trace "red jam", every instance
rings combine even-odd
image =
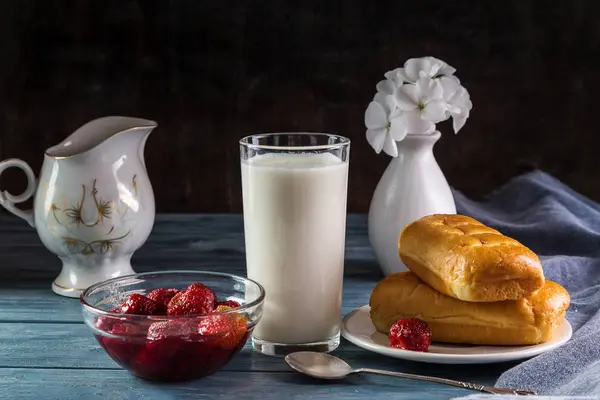
[[[175,382],[195,379],[209,375],[215,372],[228,362],[245,344],[252,331],[248,329],[234,348],[224,348],[219,343],[219,337],[214,340],[200,337],[183,339],[179,337],[168,337],[155,340],[146,340],[139,338],[127,339],[104,337],[100,335],[95,335],[97,340],[105,349],[112,359],[138,377],[150,380]]]
[[[119,306],[109,310],[115,313],[123,314],[123,318],[111,316],[98,317],[95,324],[96,328],[107,335],[94,334],[96,338],[113,360],[140,378],[159,381],[184,381],[199,378],[215,372],[228,362],[246,343],[252,330],[247,328],[247,318],[241,313],[221,313],[241,306],[236,302],[230,301],[218,302],[214,293],[208,286],[198,282],[181,291],[174,289],[156,289],[147,295],[133,294]],[[127,314],[148,315],[176,315],[185,317],[153,322],[148,326],[149,321],[128,320]],[[208,313],[208,315],[193,317],[195,315]]]

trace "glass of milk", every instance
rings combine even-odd
[[[339,346],[344,258],[348,169],[350,140],[337,135],[317,133],[275,133],[249,136],[240,141],[246,259],[248,277],[262,284],[266,291],[263,316],[251,335],[253,347],[259,352],[270,355],[283,355],[299,350],[328,352]]]

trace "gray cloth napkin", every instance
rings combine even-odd
[[[506,395],[472,395],[450,399],[453,400],[518,400],[530,399],[541,400],[596,400],[600,398],[597,396],[536,396],[530,396],[522,397],[524,396]]]
[[[474,202],[458,192],[454,192],[458,213],[470,216],[516,239],[540,255],[546,278],[558,282],[567,289],[571,297],[571,306],[566,314],[574,330],[573,339],[559,348],[525,361],[502,374],[496,383],[497,386],[534,390],[541,395],[566,396],[592,396],[600,398],[600,290],[600,205],[577,193],[554,178],[542,172],[537,171],[515,178],[489,196],[486,202]]]

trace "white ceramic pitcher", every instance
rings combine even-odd
[[[25,172],[28,182],[25,192],[17,197],[5,191],[0,192],[0,204],[14,214],[26,220],[37,232],[44,245],[62,260],[62,271],[52,284],[52,290],[59,295],[77,297],[90,285],[113,277],[134,273],[130,263],[131,256],[147,239],[154,223],[155,207],[153,191],[146,170],[143,153],[147,137],[157,125],[154,121],[135,118],[113,116],[96,119],[82,126],[59,144],[46,150],[38,183],[31,168],[23,160],[11,159],[0,162],[0,175],[6,168],[17,167]],[[34,210],[21,210],[14,205],[25,201],[34,194]]]

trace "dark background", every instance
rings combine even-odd
[[[491,1],[379,1],[357,0],[333,1],[277,1],[157,0],[119,1],[1,0],[0,7],[0,158],[20,157],[38,171],[46,148],[57,143],[85,122],[105,115],[126,115],[153,119],[160,123],[146,145],[146,162],[155,191],[158,212],[240,212],[241,206],[238,138],[252,133],[274,131],[310,131],[333,132],[352,138],[349,212],[366,212],[374,189],[390,158],[383,154],[377,156],[364,139],[364,112],[375,91],[375,85],[386,71],[402,65],[407,58],[433,55],[458,68],[457,75],[470,93],[475,107],[464,129],[455,137],[448,122],[441,127],[443,135],[434,152],[451,185],[477,199],[518,173],[533,168],[543,169],[594,200],[600,200],[597,118],[600,114],[598,95],[600,91],[600,0],[540,1],[513,0]],[[1,176],[0,187],[16,192],[24,188],[24,177],[11,169]]]

